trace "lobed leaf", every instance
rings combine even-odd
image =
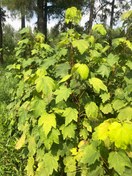
[[[46,136],[47,138],[47,136],[53,127],[56,128],[56,118],[55,114],[51,113],[52,114],[44,113],[43,113],[39,119],[38,122],[38,124],[40,127],[41,125]]]
[[[118,152],[111,152],[109,155],[108,161],[109,163],[109,168],[114,168],[114,169],[119,175],[123,176],[124,170],[125,172],[125,167],[127,167],[131,168],[131,163],[128,157],[125,153],[124,151],[120,151]]]
[[[65,118],[65,124],[66,126],[72,122],[72,121],[76,121],[77,123],[78,115],[78,111],[76,109],[72,108],[66,108],[64,111],[63,115]]]
[[[87,103],[85,106],[85,110],[87,117],[91,120],[96,120],[98,116],[98,107],[95,102],[89,102],[91,103]]]
[[[58,103],[64,100],[67,101],[67,100],[72,92],[72,90],[71,89],[66,87],[66,86],[63,85],[59,87],[60,88],[53,93],[56,95],[56,103]]]
[[[77,48],[81,55],[82,54],[86,51],[87,51],[88,47],[89,47],[88,42],[82,39],[78,40],[74,40],[72,43],[72,44],[74,48],[77,47]]]
[[[106,85],[102,82],[103,81],[98,78],[94,78],[96,77],[89,79],[89,82],[93,87],[95,91],[95,92],[100,93],[100,90],[103,90],[107,92],[108,91],[106,86],[104,86]]]

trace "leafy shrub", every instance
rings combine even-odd
[[[132,171],[131,162],[132,158],[131,154],[132,142],[132,138],[131,131],[132,127],[131,90],[131,71],[132,43],[125,38],[117,38],[112,40],[111,46],[106,39],[107,34],[106,29],[100,24],[94,26],[91,35],[81,35],[73,29],[70,29],[62,35],[61,41],[53,48],[47,44],[43,43],[44,39],[42,34],[36,34],[34,37],[29,30],[25,29],[21,31],[23,37],[16,49],[16,53],[17,63],[8,67],[12,72],[13,77],[17,78],[19,82],[14,92],[14,100],[9,104],[8,109],[10,113],[10,128],[14,129],[16,125],[21,134],[16,143],[15,149],[28,148],[28,157],[26,169],[28,176],[57,175],[61,175],[74,176],[78,175],[85,176],[89,175],[94,176],[111,175],[128,176]],[[70,22],[78,23],[78,19],[80,19],[80,13],[77,19],[68,8],[68,18],[65,22],[69,22],[71,12],[71,18]]]
[[[22,157],[21,153],[15,150],[15,145],[16,137],[14,137],[18,135],[14,134],[16,135],[10,135],[11,130],[10,130],[8,122],[10,118],[7,116],[10,114],[7,114],[7,104],[9,104],[11,100],[11,95],[13,88],[14,90],[14,85],[16,82],[12,77],[8,78],[9,74],[5,71],[5,68],[0,68],[0,140],[0,175],[11,176],[24,176],[24,160]]]

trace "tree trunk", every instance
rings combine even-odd
[[[92,28],[94,16],[94,8],[95,0],[91,0],[90,3],[90,14],[89,19],[88,26],[87,30],[89,34],[90,33]]]
[[[114,14],[115,4],[115,0],[112,0],[111,4],[111,8],[110,21],[110,25],[109,38],[109,43],[111,47],[112,44],[112,32],[114,19]]]
[[[47,6],[47,0],[45,0],[44,3],[44,32],[45,38],[45,42],[47,42],[47,9],[48,11]]]
[[[114,10],[115,6],[114,8],[115,4],[115,0],[112,0],[111,7],[111,12],[110,25],[110,29],[113,29],[113,25],[114,17]]]
[[[25,15],[21,14],[21,29],[25,28],[25,23],[26,19],[25,21]]]
[[[0,6],[0,64],[3,64],[4,60],[3,62],[3,36],[2,23],[2,9]]]
[[[47,0],[37,0],[37,11],[38,19],[37,23],[38,31],[44,34],[45,36],[45,42],[47,38]]]

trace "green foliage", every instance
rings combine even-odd
[[[78,11],[76,7],[70,7],[72,8],[68,8],[66,12],[65,22],[68,24],[70,22],[72,22],[74,24],[78,24],[80,21],[82,17],[81,15],[81,11],[79,9]]]
[[[16,49],[16,57],[17,61],[15,64],[8,66],[8,70],[11,72],[11,76],[17,79],[18,83],[14,88],[14,93],[12,96],[12,100],[8,106],[8,110],[10,115],[10,129],[17,125],[16,133],[20,133],[16,143],[16,149],[21,150],[25,148],[27,151],[27,163],[26,170],[28,176],[54,175],[58,176],[62,175],[75,176],[85,176],[89,175],[94,176],[109,175],[113,176],[118,175],[128,175],[131,171],[131,163],[132,159],[131,155],[132,141],[131,131],[132,127],[131,116],[131,69],[129,64],[132,57],[132,46],[131,42],[125,38],[117,38],[112,41],[112,45],[109,45],[108,41],[104,38],[106,31],[102,25],[96,25],[93,29],[91,35],[81,35],[73,29],[69,29],[67,32],[63,33],[59,43],[53,48],[47,44],[43,43],[44,39],[42,34],[37,34],[33,35],[30,30],[24,29],[22,32],[22,40],[20,40]],[[72,8],[67,11],[68,19],[72,22],[77,23],[80,17],[76,17],[78,9]]]
[[[15,150],[15,144],[18,133],[12,134],[11,136],[10,132],[11,133],[10,127],[8,123],[11,116],[11,113],[8,117],[7,112],[7,108],[6,110],[7,105],[11,100],[11,95],[15,86],[14,85],[16,84],[16,80],[14,80],[11,76],[9,80],[8,77],[9,75],[6,73],[5,68],[1,68],[0,66],[0,140],[0,175],[13,176],[18,176],[16,175],[24,176],[25,174],[24,168],[26,165],[25,166],[26,160],[23,158],[22,153],[21,153]],[[12,133],[14,133],[13,130]]]

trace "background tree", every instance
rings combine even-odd
[[[47,0],[37,0],[37,6],[36,10],[37,16],[37,25],[38,31],[44,34],[45,36],[45,42],[47,39],[47,7],[48,9],[47,4]]]
[[[28,19],[32,17],[33,15],[33,9],[34,1],[30,0],[27,1],[27,0],[3,0],[2,2],[4,7],[5,5],[14,17],[15,16],[19,15],[21,20],[21,28],[24,28],[26,24],[25,23],[26,19]]]
[[[3,26],[2,28],[3,23],[5,20],[5,12],[0,5],[0,62],[2,65],[4,61],[3,58]]]

